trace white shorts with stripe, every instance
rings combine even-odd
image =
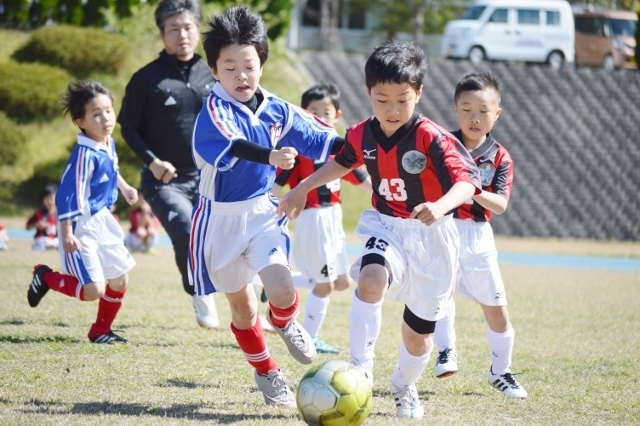
[[[73,224],[73,234],[80,242],[83,248],[72,253],[65,253],[61,243],[58,248],[60,255],[63,272],[77,278],[82,285],[90,283],[103,283],[108,280],[117,278],[125,274],[137,264],[124,244],[124,231],[109,209],[103,208],[93,215],[88,217],[82,217]]]
[[[346,237],[342,223],[342,209],[338,203],[331,206],[306,209],[302,211],[296,221],[296,231],[293,238],[293,258],[296,268],[306,277],[311,279],[316,283],[328,283],[336,280],[338,276],[347,273],[350,265],[348,255],[346,251]]]
[[[462,220],[454,219],[460,236],[460,245],[459,268],[457,284],[457,292],[462,296],[488,306],[506,306],[507,302],[505,290],[498,263],[498,255],[490,222],[475,222],[471,220]]]
[[[287,227],[288,221],[286,217],[277,218],[277,200],[266,194],[252,199],[236,202],[214,202],[200,195],[193,211],[188,263],[190,281],[199,295],[206,295],[214,292],[233,293],[241,290],[243,286],[252,282],[252,277],[266,267],[275,264],[289,266],[288,259],[290,248],[290,239]]]
[[[364,245],[362,254],[350,269],[350,274],[354,281],[358,279],[363,255],[374,253],[382,255],[388,263],[391,272],[389,288],[386,294],[387,299],[403,302],[416,315],[424,320],[435,321],[441,319],[445,312],[445,304],[453,292],[457,267],[459,243],[458,233],[451,215],[446,216],[429,226],[415,219],[405,219],[383,215],[373,210],[366,210],[362,214],[356,230]]]

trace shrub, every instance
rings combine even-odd
[[[96,28],[83,28],[61,25],[43,27],[35,31],[27,42],[13,53],[12,58],[20,62],[40,62],[60,67],[67,70],[76,77],[85,78],[92,72],[99,72],[109,74],[117,74],[122,67],[129,53],[129,48],[122,37]]]
[[[8,116],[18,120],[30,120],[38,118],[50,118],[60,113],[59,96],[64,92],[67,83],[71,77],[66,71],[43,64],[21,64],[10,61],[8,62],[0,63],[0,107]]]
[[[27,140],[25,135],[17,124],[10,120],[4,113],[0,112],[0,165],[14,165],[19,157],[24,151]]]

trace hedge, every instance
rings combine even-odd
[[[24,150],[27,144],[26,136],[19,126],[7,117],[4,113],[0,112],[0,166],[5,165],[14,165]]]

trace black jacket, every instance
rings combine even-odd
[[[158,58],[136,72],[128,83],[120,112],[117,119],[121,125],[123,138],[142,161],[147,165],[156,157],[164,161],[168,161],[181,171],[195,170],[191,149],[193,128],[196,118],[200,111],[204,100],[216,82],[207,64],[197,54],[189,63],[188,82],[183,76],[175,57],[168,55],[163,49]]]

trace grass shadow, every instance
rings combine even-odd
[[[204,384],[186,380],[178,379],[167,379],[164,383],[160,383],[156,386],[170,388],[174,387],[191,389],[202,388],[219,388],[219,386],[215,386],[211,384]]]
[[[51,336],[29,337],[23,337],[8,335],[0,335],[0,343],[19,343],[23,344],[38,343],[65,343],[69,344],[78,343],[84,343],[86,340],[80,340],[66,336]]]

